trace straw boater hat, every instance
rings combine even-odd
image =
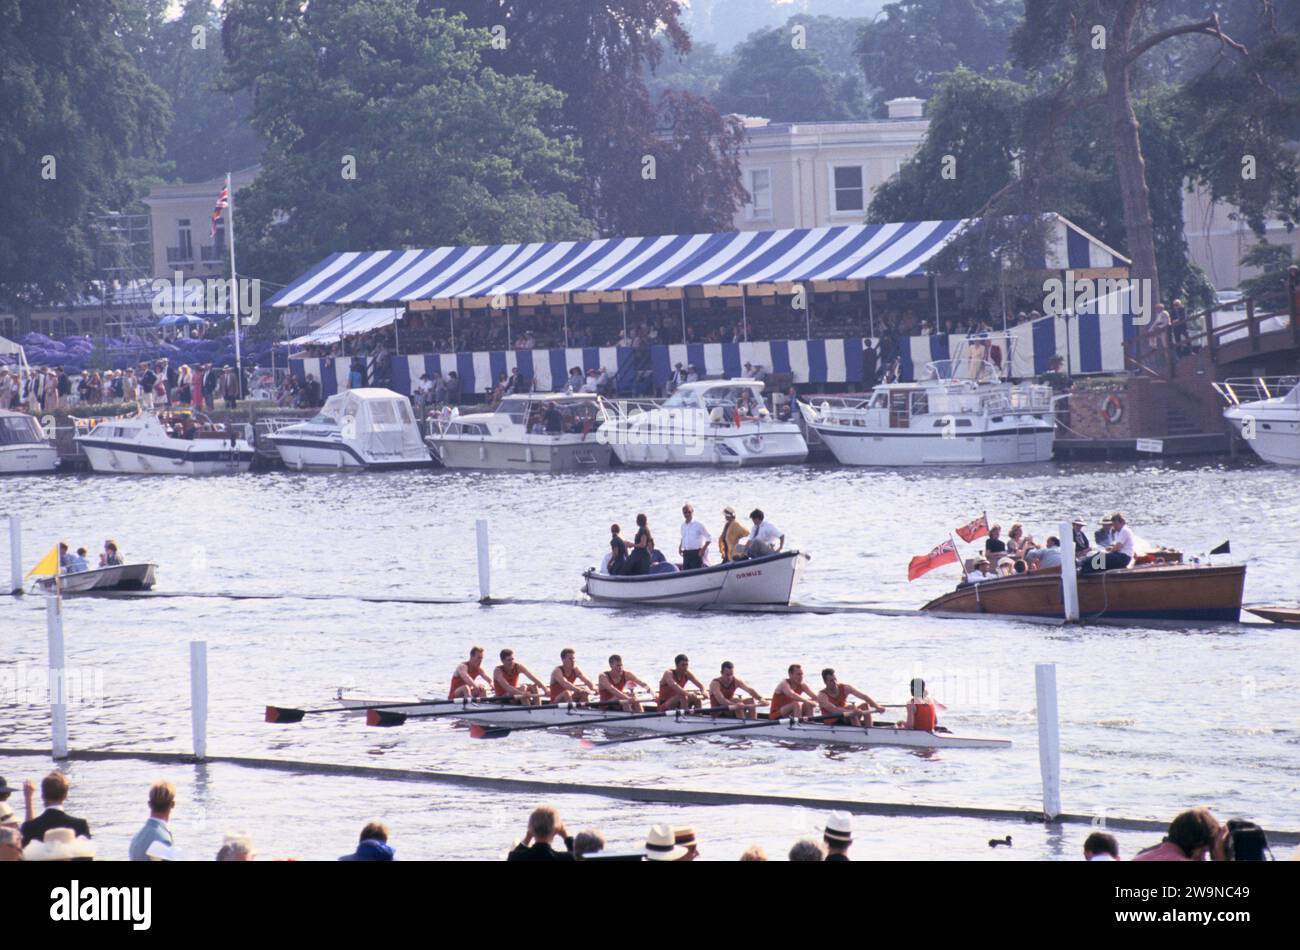
[[[853,840],[852,827],[852,817],[848,812],[838,811],[832,813],[824,829],[824,837],[829,843],[851,844]]]
[[[656,824],[651,828],[645,844],[645,856],[648,861],[677,861],[687,853],[687,848],[677,845],[674,832],[671,826],[666,824]]]
[[[76,836],[74,830],[67,828],[54,828],[45,832],[43,840],[34,840],[25,847],[23,854],[23,861],[58,861],[93,860],[95,856],[95,845],[90,839]]]
[[[0,802],[0,826],[18,827],[18,822],[13,810],[6,802]]]
[[[697,841],[695,831],[692,826],[674,827],[674,841],[676,845],[689,849],[697,846]]]

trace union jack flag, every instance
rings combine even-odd
[[[211,218],[211,237],[216,238],[217,223],[221,220],[223,213],[229,206],[229,188],[223,188],[216,200]]]

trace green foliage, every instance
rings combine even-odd
[[[715,100],[721,111],[766,117],[777,122],[817,121],[860,118],[866,116],[865,95],[859,77],[849,72],[835,73],[828,66],[828,59],[848,60],[843,39],[846,31],[839,21],[822,18],[793,18],[784,26],[751,34],[735,51],[733,66],[721,81]],[[795,26],[804,29],[805,48],[795,48]]]
[[[878,115],[885,115],[884,103],[891,98],[911,96],[930,98],[945,75],[961,66],[979,74],[1001,70],[1007,59],[1009,37],[1023,6],[1021,0],[902,0],[884,5],[883,17],[861,29],[856,48],[868,85],[873,88],[872,103]]]
[[[544,132],[541,121],[561,108],[560,94],[529,77],[505,76],[482,64],[490,36],[415,0],[366,0],[314,3],[306,7],[284,0],[233,0],[228,6],[223,41],[233,86],[257,91],[252,124],[270,142],[259,178],[238,195],[236,226],[245,270],[271,280],[287,280],[330,251],[543,240],[589,235],[590,226],[563,192],[576,181],[579,167],[571,143]]]
[[[1259,241],[1250,247],[1242,257],[1240,264],[1260,271],[1257,275],[1243,280],[1240,288],[1244,295],[1254,299],[1257,307],[1285,309],[1288,284],[1288,268],[1297,262],[1289,245],[1278,245],[1265,241]]]
[[[121,37],[126,29],[126,4],[120,0],[106,0],[82,6],[38,0],[0,0],[0,123],[0,279],[0,305],[23,312],[38,302],[64,300],[80,292],[94,276],[93,245],[88,229],[91,214],[127,207],[133,195],[125,161],[131,153],[157,154],[170,115],[165,96],[135,64]],[[54,178],[42,177],[50,166],[44,156],[52,156]]]

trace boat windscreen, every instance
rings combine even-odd
[[[41,437],[39,428],[33,418],[22,416],[0,418],[0,445],[39,444],[44,441]]]

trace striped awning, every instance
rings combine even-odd
[[[420,300],[446,300],[504,295],[609,292],[688,287],[899,278],[925,275],[928,262],[976,219],[966,219],[596,240],[335,253],[276,294],[267,304],[277,307],[329,304],[394,304]],[[1127,266],[1128,261],[1060,216],[1051,215],[1052,233],[1043,269]]]
[[[388,326],[395,322],[404,312],[402,308],[354,308],[328,320],[307,334],[298,337],[290,341],[290,345],[301,346],[312,344],[330,344],[338,341],[344,336],[363,333]]]

